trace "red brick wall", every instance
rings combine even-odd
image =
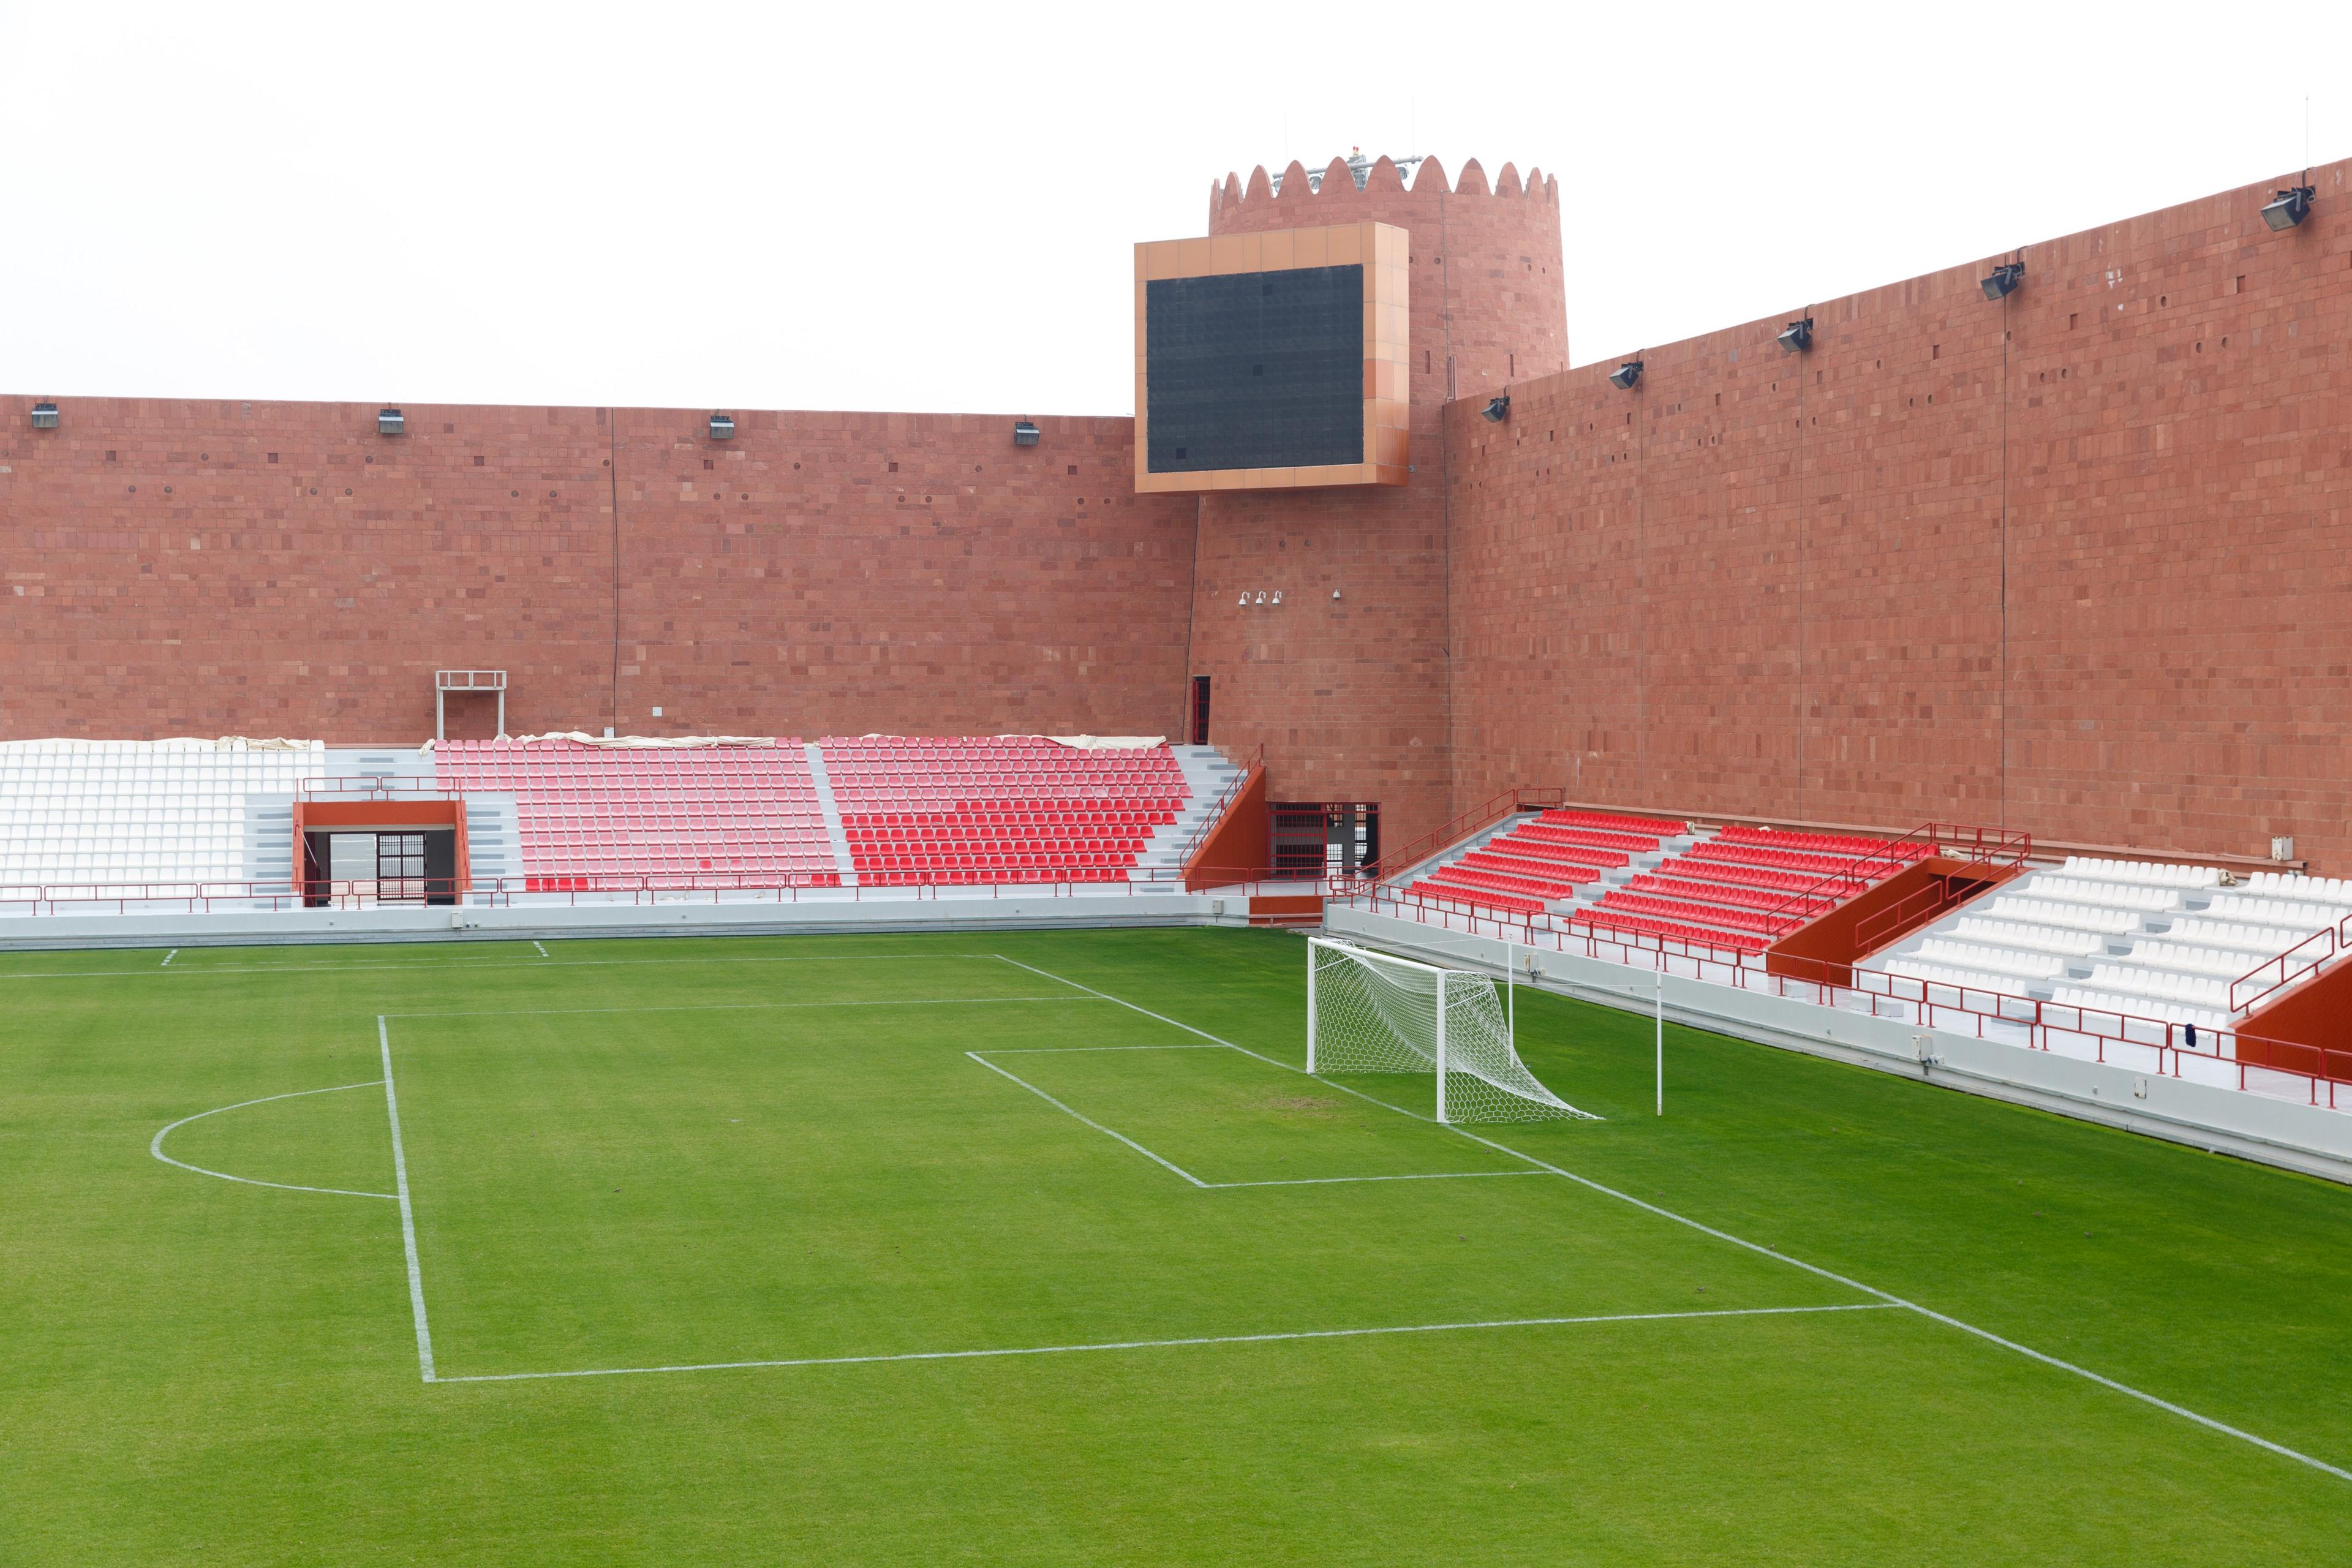
[[[1985,301],[1977,282],[1997,258],[1812,307],[1817,346],[1801,358],[1778,351],[1774,319],[1649,351],[1640,390],[1619,393],[1593,365],[1520,389],[1507,426],[1483,426],[1465,404],[1446,411],[1453,453],[1455,783],[1462,801],[1516,782],[1564,783],[1575,797],[1905,826],[1932,816],[2004,823],[2051,838],[2262,854],[2275,832],[2336,869],[2352,863],[2352,568],[2341,545],[2352,479],[2352,193],[2342,163],[2315,172],[2319,207],[2301,230],[2274,236],[2257,216],[2270,188],[2254,186],[2023,250],[2025,286],[2001,305]]]
[[[1046,420],[1040,447],[1014,449],[1003,416],[740,414],[733,444],[708,442],[701,411],[409,407],[409,436],[380,439],[371,406],[66,399],[61,430],[30,431],[22,397],[0,405],[0,735],[276,732],[383,742],[428,732],[435,667],[509,668],[514,731],[1177,731],[1188,673],[1213,675],[1217,740],[1265,747],[1277,797],[1380,800],[1391,847],[1510,784],[1561,784],[1577,798],[1905,826],[1932,816],[2005,823],[2049,837],[2256,854],[2287,832],[2326,869],[2352,866],[2352,566],[2343,547],[2352,451],[2352,165],[2317,170],[2318,210],[2299,231],[2270,234],[2255,186],[2025,249],[2026,285],[2003,305],[1981,298],[1986,260],[1815,306],[1816,348],[1783,356],[1775,318],[1649,351],[1637,393],[1565,364],[1558,205],[1550,183],[1424,168],[1410,192],[1382,165],[1361,194],[1341,171],[1313,197],[1295,167],[1282,197],[1231,181],[1213,200],[1213,233],[1377,219],[1412,234],[1414,481],[1405,488],[1138,499],[1127,420]],[[1514,416],[1488,426],[1475,410],[1507,384]]]
[[[1375,220],[1406,229],[1411,237],[1411,395],[1414,475],[1407,486],[1210,495],[1202,499],[1198,585],[1193,595],[1192,672],[1213,677],[1214,738],[1230,748],[1265,747],[1272,791],[1279,799],[1379,801],[1385,845],[1394,848],[1444,823],[1454,810],[1448,705],[1447,497],[1443,409],[1449,384],[1475,402],[1567,363],[1557,183],[1505,167],[1493,192],[1475,162],[1452,184],[1434,162],[1421,165],[1411,191],[1383,159],[1359,193],[1342,163],[1333,163],[1316,195],[1295,163],[1277,199],[1262,170],[1213,194],[1213,235]],[[1241,607],[1239,595],[1278,590],[1284,605]]]
[[[1014,448],[1008,416],[739,414],[732,443],[709,441],[704,411],[406,406],[407,434],[379,437],[373,405],[65,399],[58,430],[31,430],[26,398],[9,398],[0,430],[0,600],[7,613],[6,679],[0,681],[0,737],[247,732],[383,742],[431,733],[435,668],[506,668],[512,731],[618,725],[624,732],[1164,731],[1176,722],[1194,539],[1192,503],[1133,496],[1129,420],[1045,418],[1039,447]],[[452,710],[452,733],[487,733],[493,708],[479,698]]]

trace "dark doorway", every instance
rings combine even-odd
[[[1380,858],[1378,803],[1271,803],[1268,807],[1273,872],[1276,878],[1315,878],[1354,874]]]
[[[1195,745],[1209,745],[1210,723],[1211,677],[1202,675],[1192,678],[1189,729],[1190,743]]]

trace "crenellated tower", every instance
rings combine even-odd
[[[1393,849],[1452,816],[1445,403],[1488,399],[1568,366],[1558,182],[1533,170],[1525,180],[1507,163],[1491,186],[1475,160],[1451,184],[1436,159],[1419,160],[1410,184],[1391,159],[1333,160],[1318,180],[1294,162],[1277,184],[1262,167],[1211,187],[1210,238],[1374,222],[1406,231],[1410,289],[1410,479],[1402,487],[1217,490],[1201,497],[1191,673],[1212,678],[1213,739],[1235,752],[1265,746],[1273,799],[1379,801],[1384,842]]]

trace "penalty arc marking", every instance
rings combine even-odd
[[[161,1162],[185,1170],[226,1181],[273,1189],[394,1200],[398,1194],[288,1184],[247,1177],[199,1166],[176,1159],[163,1152],[165,1138],[179,1128],[197,1121],[257,1105],[314,1095],[332,1093],[379,1086],[381,1079],[262,1097],[209,1110],[178,1120],[159,1130],[151,1142],[150,1154]]]

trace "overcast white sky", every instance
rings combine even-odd
[[[1131,410],[1130,243],[1203,232],[1211,180],[1295,156],[1315,167],[1349,148],[1556,170],[1562,183],[1570,351],[1582,363],[2299,169],[2308,92],[2313,161],[2352,155],[2352,5],[1252,5],[862,6],[322,4],[274,7],[0,2],[0,393],[1075,413]]]

